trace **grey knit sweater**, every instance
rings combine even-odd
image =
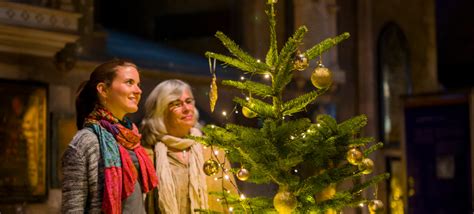
[[[89,129],[82,129],[76,134],[63,155],[62,162],[63,171],[62,190],[62,204],[61,213],[101,213],[101,207],[103,184],[104,179],[103,176],[103,162],[101,159],[100,150],[97,136]]]
[[[100,153],[100,148],[98,138],[91,129],[86,128],[81,130],[76,134],[63,155],[62,162],[63,170],[62,193],[62,204],[61,213],[101,213],[104,181],[104,168]],[[136,181],[134,192],[122,201],[122,213],[125,214],[131,213],[136,214],[145,213],[143,196],[140,183]],[[133,151],[129,151],[130,158],[138,169],[138,159]]]

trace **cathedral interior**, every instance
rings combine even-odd
[[[98,63],[115,58],[129,59],[139,65],[144,98],[160,81],[177,78],[188,82],[193,88],[201,123],[224,123],[241,121],[252,126],[255,122],[238,114],[220,115],[224,111],[231,112],[235,106],[230,95],[240,94],[222,85],[219,101],[214,112],[209,111],[208,89],[211,78],[206,51],[225,53],[225,49],[214,36],[217,30],[224,32],[252,56],[263,59],[269,44],[268,22],[265,12],[267,0],[117,0],[113,1],[83,0],[0,0],[0,122],[4,128],[0,129],[0,213],[59,213],[61,204],[61,155],[76,131],[74,102],[77,89]],[[474,135],[474,94],[471,88],[474,84],[474,19],[471,13],[474,7],[473,0],[377,0],[279,0],[276,4],[277,22],[276,32],[278,44],[283,44],[299,26],[305,25],[309,30],[300,49],[307,49],[326,38],[349,32],[351,37],[322,55],[323,64],[334,72],[334,82],[329,92],[306,110],[305,116],[312,118],[321,113],[329,114],[339,121],[361,114],[367,115],[369,121],[362,133],[384,143],[384,148],[373,154],[376,172],[389,172],[391,177],[378,185],[377,195],[385,204],[385,213],[471,213],[474,209]],[[312,90],[310,71],[295,74],[287,93],[294,96]],[[254,186],[239,182],[239,188],[251,194],[274,191],[271,186]],[[218,67],[218,78],[239,79],[238,75],[223,67]],[[348,208],[342,213],[369,213],[365,208]],[[138,124],[144,113],[140,111],[129,117]],[[314,69],[318,63],[311,61],[308,70]]]

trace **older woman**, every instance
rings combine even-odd
[[[207,209],[208,205],[206,177],[202,170],[202,166],[204,161],[202,145],[192,140],[183,138],[188,135],[201,135],[200,131],[194,127],[198,117],[198,113],[195,107],[195,101],[190,86],[182,81],[174,79],[165,81],[156,86],[147,99],[145,105],[145,117],[142,122],[142,132],[144,136],[144,143],[154,147],[155,161],[156,170],[160,183],[160,187],[158,190],[158,205],[161,213],[174,213],[185,214],[192,213],[194,209]]]
[[[124,116],[127,114],[137,112],[142,91],[139,86],[140,78],[136,65],[130,62],[121,60],[114,60],[98,65],[91,74],[89,80],[81,85],[76,101],[77,118],[76,123],[79,130],[63,154],[62,162],[63,170],[62,193],[62,213],[146,213],[143,201],[143,194],[157,186],[158,180],[151,161],[141,145],[141,137],[136,126]]]

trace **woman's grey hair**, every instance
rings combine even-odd
[[[171,79],[162,82],[155,87],[147,98],[145,104],[145,115],[142,121],[141,126],[141,132],[143,136],[142,141],[145,145],[152,145],[156,144],[160,136],[168,133],[165,123],[165,119],[169,111],[169,104],[174,101],[179,99],[184,91],[189,91],[190,95],[194,98],[190,85],[181,80],[175,79]],[[197,125],[199,115],[197,110],[195,106],[195,111],[194,116]]]

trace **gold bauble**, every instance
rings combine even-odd
[[[368,207],[370,214],[373,214],[380,213],[384,210],[384,206],[383,201],[375,199],[377,200],[373,200],[368,203]]]
[[[274,197],[273,202],[275,208],[278,212],[280,214],[291,214],[293,210],[297,207],[297,201],[296,197],[293,193],[289,192],[287,188],[281,187],[280,188],[278,192]]]
[[[306,69],[309,65],[308,59],[307,58],[304,54],[298,53],[297,53],[295,58],[294,65],[293,65],[295,70],[302,71]]]
[[[317,195],[316,193],[316,202],[320,202],[325,201],[331,199],[332,199],[336,192],[336,188],[335,184],[331,184],[319,192]]]
[[[245,117],[249,118],[253,118],[257,116],[257,113],[256,113],[248,108],[244,106],[243,108],[242,106],[242,113]]]
[[[203,168],[204,173],[208,176],[211,176],[217,174],[219,170],[219,163],[217,161],[210,159],[204,163]]]
[[[248,170],[244,168],[243,168],[239,169],[239,170],[236,175],[238,179],[242,181],[246,181],[249,177],[250,175]]]
[[[353,165],[359,165],[363,159],[364,158],[363,154],[359,149],[355,148],[352,148],[347,152],[346,157],[346,158],[349,163]]]
[[[317,67],[313,72],[311,76],[311,81],[314,86],[319,89],[325,89],[329,87],[332,83],[332,72],[321,64],[317,66]]]
[[[368,158],[364,158],[360,164],[359,165],[359,170],[364,174],[368,174],[372,173],[374,165],[374,164],[372,160]]]

